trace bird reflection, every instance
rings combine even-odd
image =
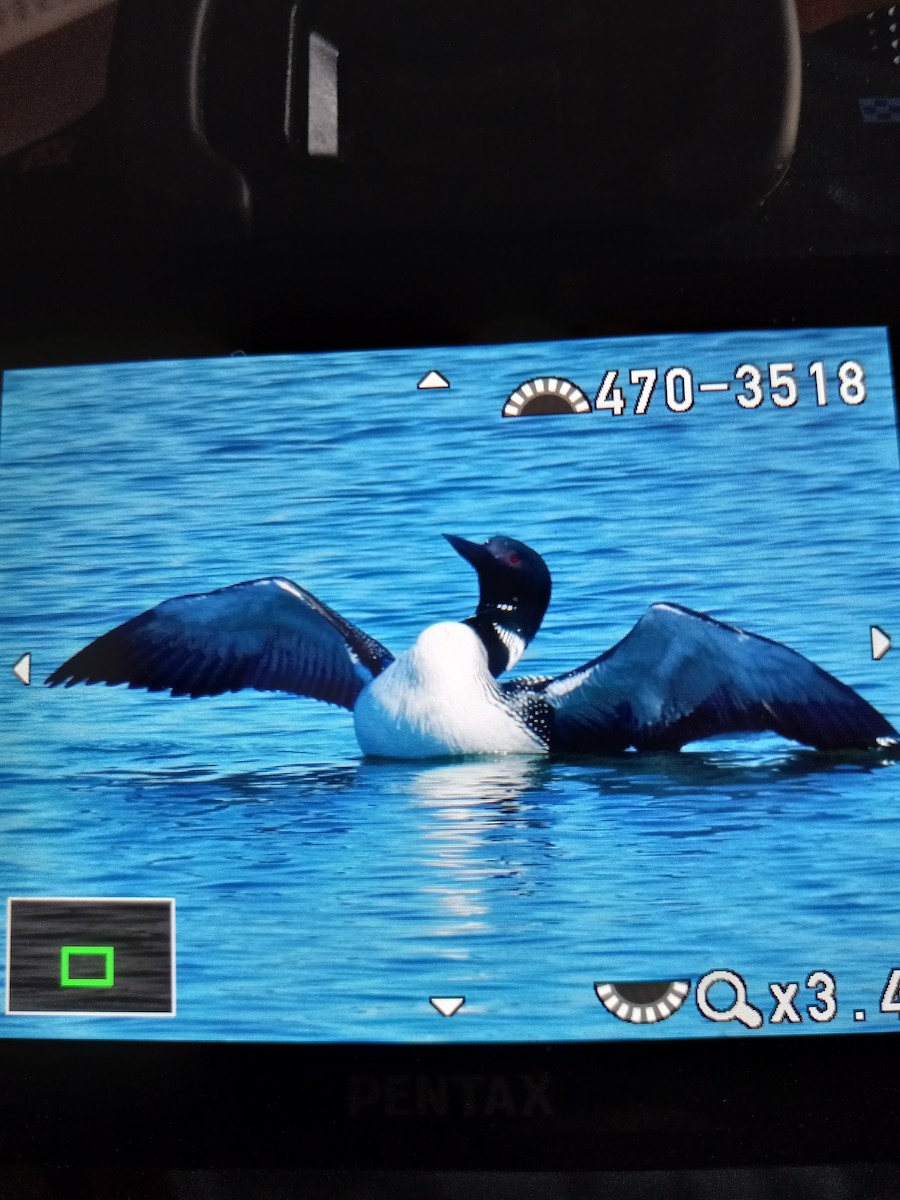
[[[514,757],[439,764],[417,772],[410,778],[408,791],[422,816],[420,827],[425,867],[434,872],[432,883],[421,890],[437,908],[440,924],[432,931],[438,937],[455,938],[491,931],[491,904],[497,900],[496,880],[510,880],[512,891],[520,894],[531,889],[529,874],[534,860],[533,835],[541,836],[542,823],[524,796],[542,790],[549,771],[548,763],[529,757]],[[466,958],[469,953],[461,946],[446,950],[449,957]]]
[[[438,764],[416,772],[409,791],[420,800],[423,807],[466,807],[513,803],[525,792],[541,786],[549,773],[547,761],[526,756],[510,756],[502,758],[490,758]]]

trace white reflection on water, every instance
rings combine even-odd
[[[416,799],[416,807],[426,815],[419,828],[424,846],[423,866],[434,874],[435,881],[422,887],[420,892],[435,902],[441,921],[431,932],[442,938],[490,932],[491,897],[496,879],[525,875],[529,868],[527,860],[515,847],[524,848],[518,838],[505,836],[499,855],[496,835],[523,827],[521,797],[535,786],[543,764],[525,756],[435,765],[414,775],[408,789]]]

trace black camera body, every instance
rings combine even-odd
[[[118,2],[100,103],[76,123],[9,153],[2,163],[0,350],[7,375],[4,438],[17,430],[19,399],[46,368],[148,369],[146,413],[166,415],[195,359],[217,360],[196,397],[196,444],[216,456],[212,472],[166,448],[166,432],[115,434],[97,466],[147,452],[146,474],[203,480],[146,520],[149,531],[201,514],[265,450],[233,429],[205,447],[220,410],[215,370],[261,356],[326,355],[352,373],[363,352],[410,352],[408,407],[429,416],[465,393],[451,369],[470,349],[505,365],[483,384],[493,428],[520,439],[513,398],[546,397],[548,471],[567,454],[548,450],[564,421],[590,430],[598,480],[652,480],[642,460],[603,444],[595,428],[665,415],[673,462],[689,421],[727,392],[729,420],[790,408],[791,385],[813,415],[857,419],[845,355],[730,360],[728,374],[703,376],[693,362],[614,358],[610,338],[664,342],[671,334],[763,337],[878,326],[896,359],[896,162],[892,108],[860,105],[889,91],[892,65],[864,57],[857,23],[800,41],[792,2],[651,4],[616,11],[580,3],[423,5],[272,2],[264,11],[230,0]],[[596,1037],[481,1039],[431,998],[435,1031],[407,1041],[373,1029],[371,1038],[278,1036],[174,1037],[104,1032],[17,1036],[8,1004],[1,1044],[0,1153],[6,1162],[207,1166],[402,1167],[553,1170],[874,1160],[894,1157],[898,1042],[883,1006],[877,1031],[798,1036],[789,1018],[770,1036],[710,1037],[703,1026],[668,1040],[663,1020],[643,1038],[616,1039],[599,991],[590,997]],[[531,492],[535,471],[523,466],[522,520],[549,534],[571,522],[583,531],[638,518],[608,509],[603,489]],[[366,412],[366,393],[334,391],[335,434],[312,449],[302,440],[315,370],[297,358],[296,471],[302,480],[344,436],[337,417]],[[487,521],[499,522],[511,505],[476,424],[461,424],[441,462],[473,461]],[[373,407],[371,430],[354,434],[358,466],[343,464],[347,517],[370,511],[362,475],[379,430],[402,412]],[[130,486],[111,471],[109,510],[90,527],[97,562],[123,533]],[[632,540],[674,544],[699,510],[658,512],[651,485],[640,494],[658,532],[635,527]],[[184,564],[136,539],[134,571],[149,604],[161,602],[146,577],[178,575]],[[343,762],[319,764],[315,797],[369,786]],[[55,600],[52,619],[68,636],[48,674],[89,635]],[[590,337],[597,375],[565,376],[568,346]],[[351,550],[339,563],[320,548],[300,551],[339,581],[358,578]],[[362,550],[373,596],[403,564]],[[402,504],[382,500],[369,522],[410,534]],[[748,495],[776,486],[762,455],[742,479]],[[235,769],[227,779],[242,804],[257,784]],[[197,524],[196,550],[230,540]],[[40,705],[77,698],[80,691],[41,690]],[[402,457],[381,463],[384,478],[413,469]],[[176,359],[179,383],[149,398]],[[383,606],[400,637],[415,620]],[[523,799],[516,789],[496,802],[507,817]],[[110,628],[100,594],[84,605]],[[881,370],[878,393],[887,413],[890,375]],[[540,343],[542,356],[526,371],[527,343]],[[698,1023],[695,975],[685,1010]],[[433,468],[449,510],[456,493]],[[696,474],[715,466],[691,448]],[[333,947],[322,970],[347,966]],[[192,959],[183,988],[204,972]],[[91,410],[112,411],[114,389]],[[49,874],[40,896],[61,895]],[[766,567],[748,558],[747,581]],[[589,582],[573,577],[583,604]]]

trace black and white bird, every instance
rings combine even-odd
[[[893,725],[855,691],[789,647],[671,603],[654,603],[622,641],[584,665],[554,678],[530,676],[497,683],[498,676],[516,665],[541,625],[551,594],[551,576],[540,554],[521,542],[499,535],[480,545],[453,535],[443,536],[477,572],[481,592],[475,614],[464,621],[432,624],[399,657],[301,587],[285,578],[267,578],[167,600],[96,639],[48,676],[48,685],[103,682],[191,697],[211,696],[248,688],[295,693],[351,709],[359,745],[370,756],[410,759],[469,754],[614,753],[626,750],[675,751],[687,743],[716,735],[767,730],[820,750],[867,749],[900,745]]]

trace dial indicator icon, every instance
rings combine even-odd
[[[652,1024],[669,1018],[682,1006],[690,991],[690,980],[672,981],[594,982],[594,990],[599,1000],[612,1015],[623,1021],[635,1024]]]
[[[569,380],[553,377],[545,377],[528,380],[511,393],[503,408],[502,417],[534,416],[592,412],[592,405],[581,389]]]

